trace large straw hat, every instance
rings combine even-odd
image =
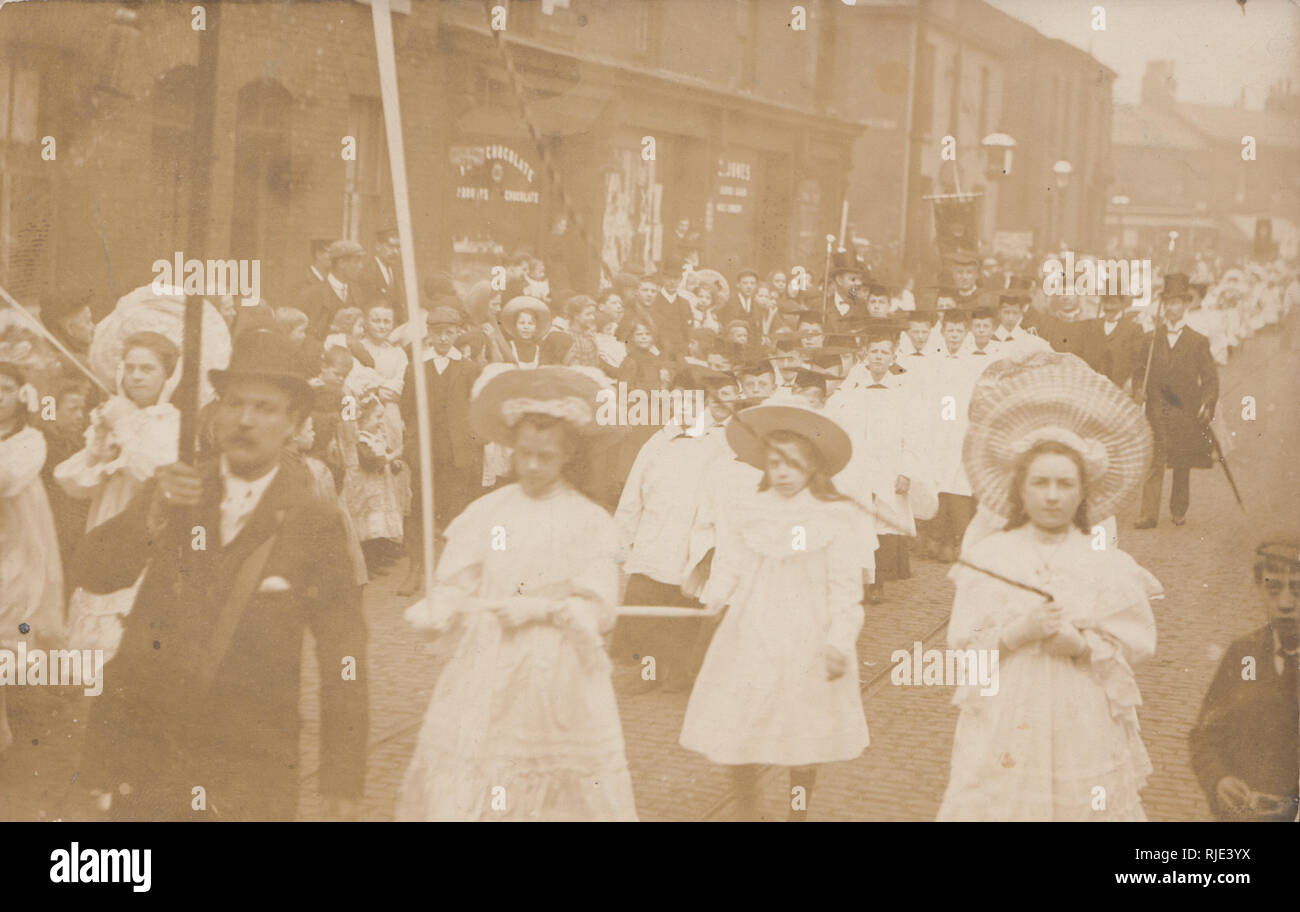
[[[781,430],[791,431],[804,437],[818,450],[828,478],[837,475],[848,463],[853,449],[848,433],[837,423],[824,413],[796,405],[774,405],[762,404],[745,409],[737,414],[727,426],[726,435],[727,441],[740,460],[762,470],[767,468],[767,446],[764,441],[768,434]]]
[[[988,366],[976,384],[969,406],[969,427],[963,444],[963,463],[976,500],[1008,519],[1012,511],[1011,487],[1018,460],[1033,446],[1048,439],[1062,443],[1081,455],[1085,466],[1089,511],[1097,520],[1113,515],[1121,502],[1142,481],[1153,454],[1152,433],[1143,411],[1106,377],[1095,372],[1075,355],[1052,352],[1036,352],[1020,359],[1003,359]]]
[[[536,298],[528,296],[519,296],[510,300],[503,309],[500,320],[502,328],[513,337],[517,337],[515,326],[517,316],[523,312],[532,313],[537,323],[537,328],[532,341],[539,342],[546,334],[550,327],[552,320],[551,312],[544,302]]]
[[[512,445],[515,424],[526,414],[543,414],[561,419],[580,434],[592,434],[602,429],[596,418],[601,405],[598,393],[609,388],[609,379],[598,369],[572,366],[546,366],[525,370],[504,364],[492,364],[485,367],[473,386],[470,413],[471,423],[476,433],[498,443]]]

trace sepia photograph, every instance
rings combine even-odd
[[[1251,822],[1300,821],[1300,3],[1288,0],[29,0],[0,4],[0,814],[8,822]],[[1251,879],[1245,837],[1157,842],[1123,829],[1124,859],[1098,876]],[[46,865],[51,883],[149,883],[149,856],[65,837]]]

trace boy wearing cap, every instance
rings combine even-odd
[[[315,284],[303,291],[296,306],[309,317],[308,337],[319,343],[327,335],[335,313],[343,307],[364,307],[368,297],[361,286],[367,254],[364,248],[354,241],[340,240],[330,244],[328,251],[330,266],[323,282]]]
[[[450,306],[436,306],[429,311],[427,319],[428,332],[422,349],[429,421],[434,490],[434,525],[436,536],[482,491],[481,482],[483,449],[486,442],[478,437],[470,424],[469,411],[472,387],[479,373],[479,365],[463,357],[455,343],[463,328],[461,314]],[[414,368],[410,365],[406,371],[401,398],[401,413],[405,427],[405,462],[411,467],[412,505],[406,521],[407,550],[410,557],[407,579],[398,591],[398,595],[415,593],[423,582],[420,454]]]
[[[1197,723],[1188,736],[1193,768],[1215,815],[1220,820],[1265,820],[1288,821],[1297,819],[1300,742],[1300,693],[1297,689],[1297,665],[1300,660],[1300,631],[1297,627],[1297,609],[1300,604],[1300,535],[1284,535],[1269,539],[1257,549],[1254,570],[1256,600],[1267,623],[1230,644],[1205,695]]]

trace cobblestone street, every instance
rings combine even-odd
[[[1295,393],[1300,375],[1300,357],[1280,349],[1280,335],[1271,333],[1250,339],[1222,372],[1221,410],[1234,436],[1229,459],[1249,513],[1239,511],[1220,469],[1193,473],[1192,507],[1185,527],[1173,528],[1166,509],[1156,530],[1133,531],[1133,503],[1120,517],[1120,545],[1163,582],[1167,597],[1155,605],[1159,639],[1155,658],[1137,670],[1144,701],[1140,714],[1143,733],[1155,770],[1143,795],[1148,816],[1155,820],[1208,820],[1208,807],[1190,769],[1185,738],[1220,654],[1231,640],[1263,622],[1251,599],[1249,569],[1254,546],[1270,529],[1294,526],[1300,482],[1294,454],[1300,449]],[[952,591],[941,564],[913,560],[913,579],[889,586],[887,603],[870,610],[858,649],[872,744],[859,759],[821,769],[809,816],[815,820],[929,820],[936,813],[946,784],[955,716],[949,687],[892,686],[888,676],[890,654],[919,640],[942,647]],[[406,603],[393,592],[405,569],[401,565],[368,587],[365,607],[370,630],[371,744],[363,819],[391,820],[396,795],[438,672],[437,662],[401,618]],[[615,679],[639,815],[646,821],[724,819],[731,813],[726,773],[676,743],[689,695],[656,691],[633,695],[640,667],[616,665]],[[8,820],[80,817],[73,804],[79,720],[93,707],[93,698],[23,694],[15,709],[16,734],[24,738],[0,763],[0,816]],[[315,819],[323,813],[316,791],[316,687],[314,655],[308,642],[304,654],[303,818]],[[784,772],[772,771],[764,778],[768,817],[783,820],[788,795]],[[1258,412],[1255,422],[1241,421],[1241,397],[1255,396]]]

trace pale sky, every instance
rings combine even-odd
[[[1006,0],[987,0],[991,5],[1051,36],[1081,47],[1119,74],[1115,83],[1115,102],[1136,103],[1139,99],[1141,80],[1148,59],[1173,59],[1178,101],[1222,105],[1236,104],[1244,88],[1248,107],[1261,108],[1270,83],[1290,76],[1294,91],[1300,92],[1300,0],[1247,0],[1244,14],[1235,0]],[[1092,8],[1105,7],[1106,30],[1092,30]]]

